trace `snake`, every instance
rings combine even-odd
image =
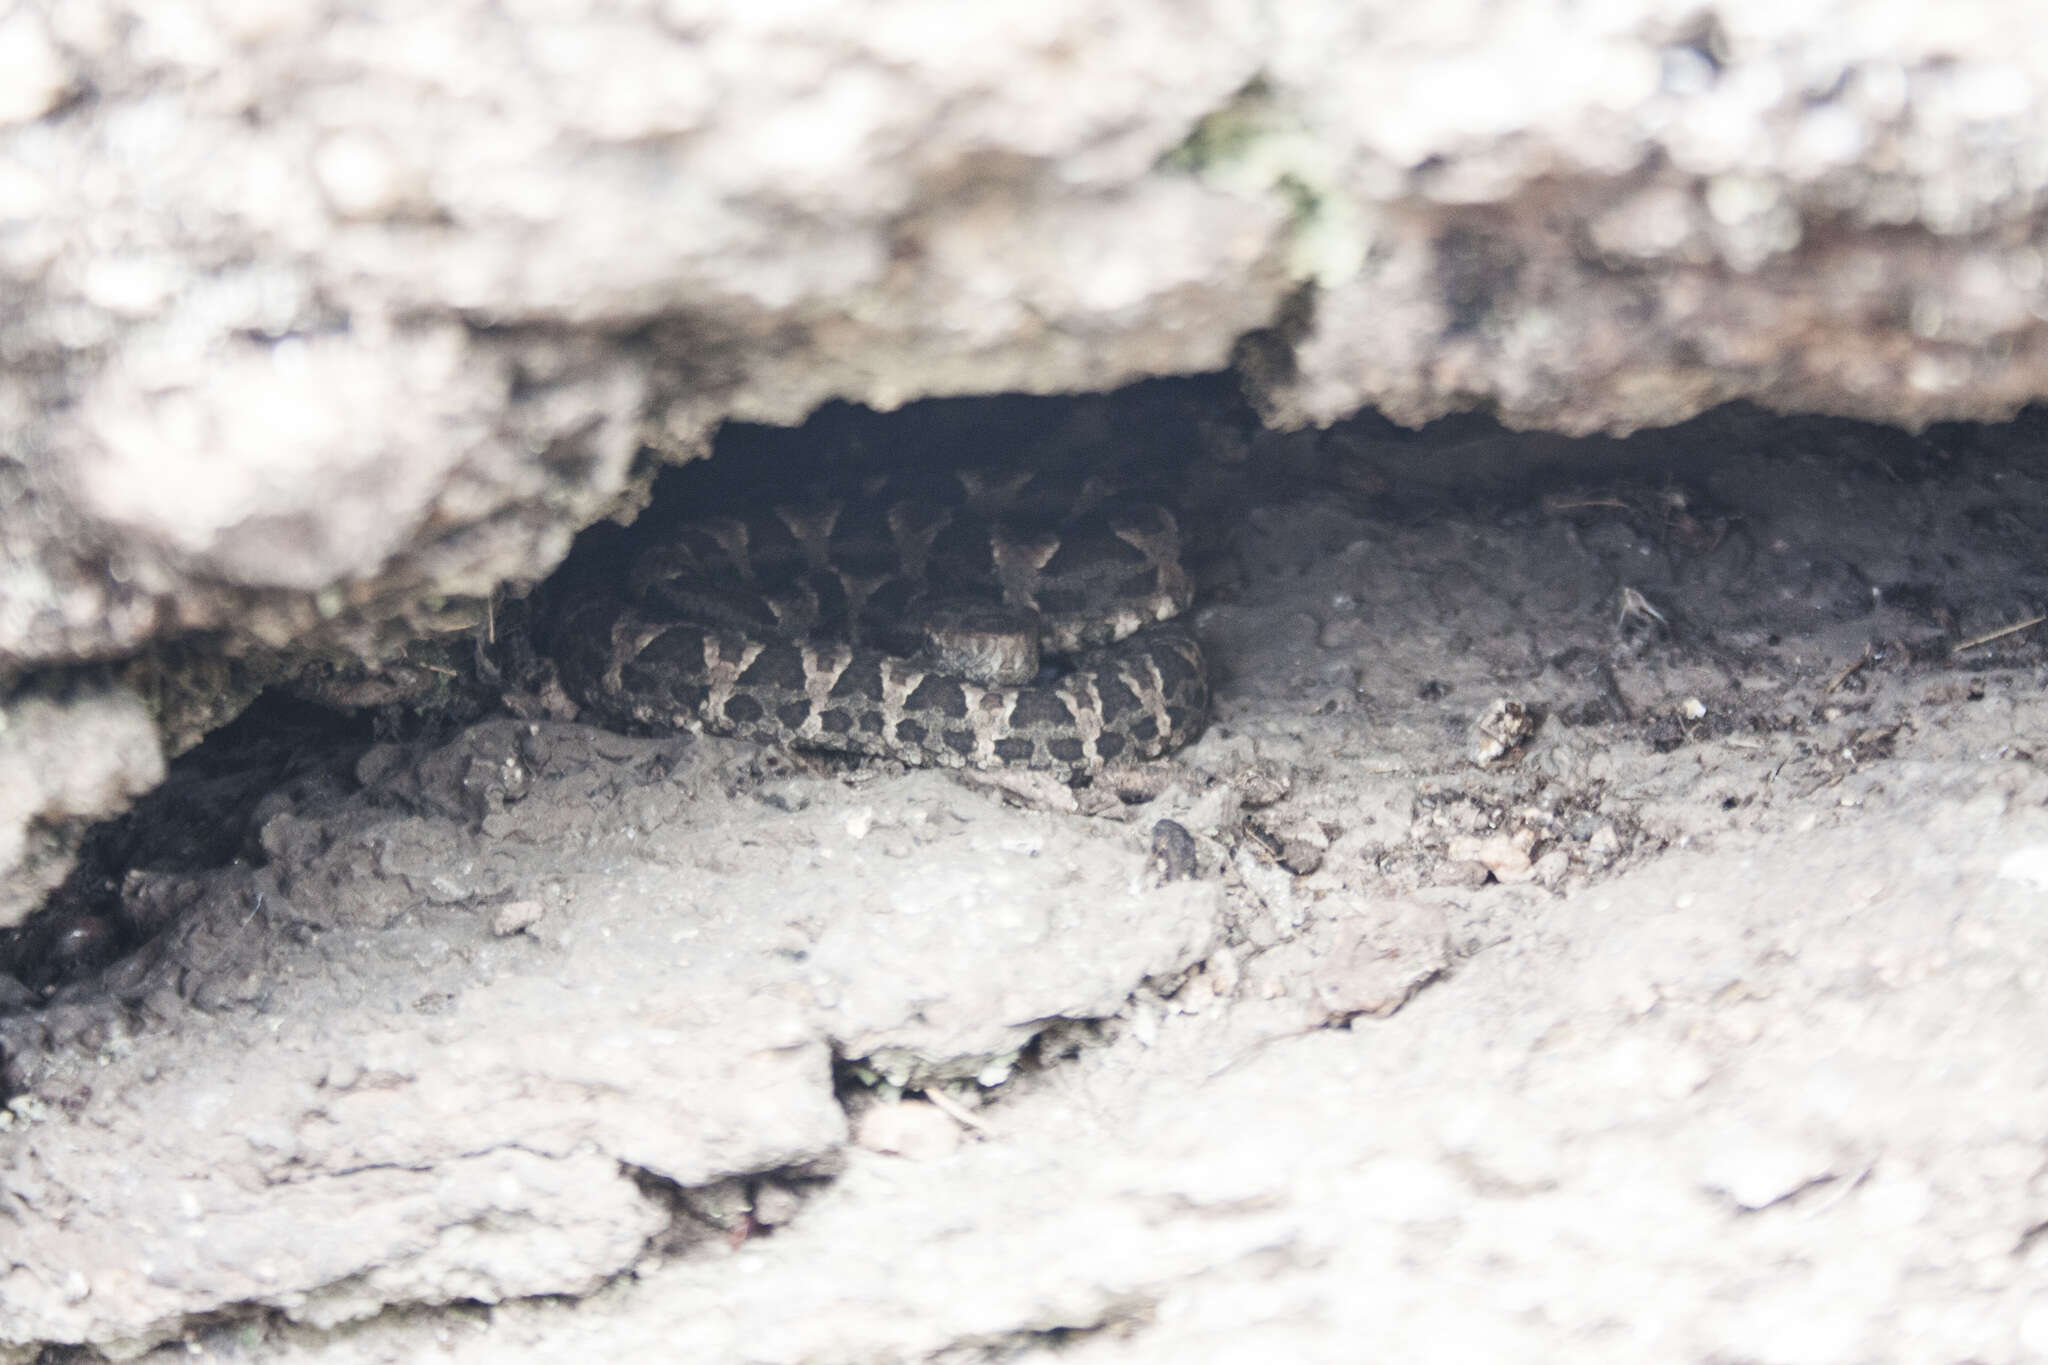
[[[1029,472],[962,469],[911,480],[878,477],[638,533],[622,573],[588,574],[545,610],[544,643],[564,689],[580,708],[613,727],[714,733],[783,747],[894,759],[910,765],[1044,771],[1070,781],[1171,753],[1201,732],[1210,692],[1200,643],[1182,619],[1195,595],[1173,510],[1090,481],[1049,480]]]

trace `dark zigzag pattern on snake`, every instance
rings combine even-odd
[[[1044,496],[1016,496],[1023,480],[1000,482],[962,474],[963,496],[951,507],[872,486],[852,495],[685,525],[638,555],[625,587],[602,585],[573,591],[553,609],[545,635],[563,682],[577,701],[613,724],[708,731],[780,745],[888,757],[915,764],[1037,769],[1069,778],[1169,753],[1201,731],[1209,704],[1204,660],[1194,635],[1173,619],[1192,597],[1175,518],[1162,506],[1121,502],[1091,489],[1064,494],[1075,506],[1049,512]],[[905,645],[901,619],[935,590],[988,597],[1036,624],[1046,652],[1065,656],[1030,682],[1000,682],[946,669]]]

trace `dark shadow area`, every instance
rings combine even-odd
[[[258,838],[268,799],[316,786],[352,790],[354,763],[371,741],[371,716],[347,714],[272,692],[260,697],[242,715],[172,762],[166,780],[121,817],[98,824],[88,835],[75,868],[37,913],[17,927],[0,931],[0,1013],[37,1006],[66,984],[92,974],[136,949],[167,927],[150,897],[133,894],[135,872],[192,873],[264,857]]]
[[[1536,537],[1514,587],[1532,603],[1601,618],[1584,638],[1535,646],[1538,667],[1585,685],[1543,713],[1556,724],[1620,726],[1660,753],[1728,726],[1767,724],[1725,707],[1703,728],[1667,713],[1640,716],[1613,682],[1614,661],[1659,650],[1696,658],[1734,678],[1816,630],[1867,632],[1864,652],[1829,689],[1854,695],[1861,671],[1898,664],[1969,670],[2042,664],[2048,633],[2031,625],[2048,605],[2048,409],[2030,408],[2009,424],[1944,424],[1919,434],[1838,419],[1775,416],[1738,403],[1674,427],[1616,439],[1509,432],[1484,415],[1453,416],[1412,431],[1367,412],[1322,432],[1265,433],[1226,374],[1143,382],[1104,396],[938,398],[886,413],[835,401],[795,429],[729,423],[711,459],[664,471],[634,524],[591,527],[535,601],[611,574],[683,525],[737,507],[799,501],[886,474],[907,490],[969,471],[1031,465],[1076,483],[1104,476],[1180,507],[1198,607],[1238,602],[1256,566],[1297,572],[1357,549],[1360,522],[1399,533]],[[259,835],[273,795],[316,786],[352,791],[357,761],[375,741],[444,735],[481,714],[540,715],[547,661],[522,631],[525,604],[508,602],[459,716],[346,712],[273,692],[173,764],[166,784],[90,834],[77,868],[37,915],[0,935],[0,1013],[37,1009],[63,987],[108,967],[167,927],[133,887],[135,872],[187,872],[264,859]],[[1384,610],[1373,630],[1416,631],[1430,623],[1429,594],[1455,601],[1459,575],[1483,570],[1456,558],[1430,569],[1415,604]],[[1217,687],[1243,686],[1227,643],[1211,654]],[[1459,708],[1444,683],[1424,678],[1410,700]]]

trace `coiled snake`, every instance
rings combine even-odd
[[[589,583],[566,591],[549,611],[543,637],[564,685],[580,704],[615,724],[704,730],[784,745],[888,757],[915,764],[1040,769],[1070,778],[1170,752],[1200,732],[1209,702],[1201,647],[1178,618],[1193,596],[1172,511],[1089,483],[1061,488],[1031,474],[962,470],[915,480],[867,478],[820,497],[685,524],[638,551],[622,584]]]

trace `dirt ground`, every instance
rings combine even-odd
[[[1257,433],[1216,386],[1192,382],[1092,400],[926,404],[891,419],[839,415],[798,435],[740,431],[676,498],[715,503],[719,480],[830,437],[833,450],[1095,440],[1139,445],[1204,489],[1197,626],[1215,671],[1212,725],[1136,799],[498,714],[434,735],[397,721],[325,742],[294,735],[261,780],[209,770],[182,803],[221,831],[104,884],[119,904],[18,936],[0,1000],[0,1360],[925,1362],[1384,1361],[1998,1362],[2048,1359],[2048,696],[2048,416],[1923,434],[1735,409],[1619,443],[1509,433],[1474,417],[1411,433],[1365,417],[1316,435]]]

